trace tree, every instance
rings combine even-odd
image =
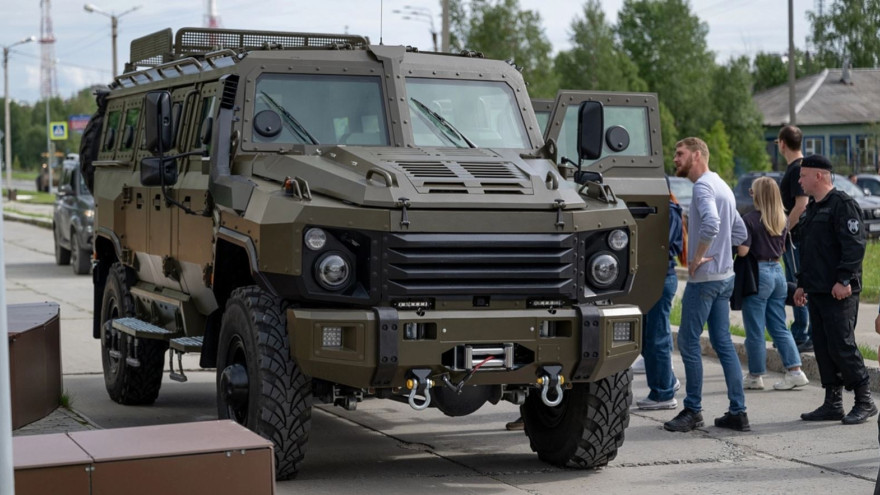
[[[826,12],[819,13],[808,11],[807,16],[811,24],[811,35],[810,40],[815,48],[817,60],[826,67],[842,67],[847,60],[853,67],[872,68],[880,65],[880,11],[880,0],[834,0]]]
[[[704,140],[708,146],[710,157],[710,168],[717,173],[728,183],[734,183],[734,155],[733,151],[730,147],[728,136],[726,132],[724,124],[718,119],[704,136]]]
[[[752,73],[754,83],[752,91],[757,92],[787,83],[788,79],[788,71],[787,54],[758,52],[754,58]],[[795,77],[799,78],[817,73],[826,67],[809,54],[799,50],[795,50]]]
[[[769,170],[770,164],[763,136],[762,117],[753,100],[751,89],[752,79],[749,69],[749,60],[745,57],[729,60],[727,65],[718,67],[714,72],[712,95],[723,95],[723,97],[714,97],[715,118],[724,123],[724,128],[729,138],[729,143],[737,162],[738,168],[746,170]]]
[[[617,30],[623,49],[637,65],[640,77],[644,79],[651,91],[656,91],[661,101],[665,103],[674,116],[676,125],[683,135],[697,135],[712,124],[711,76],[714,65],[713,55],[707,48],[706,38],[708,26],[691,13],[689,5],[685,0],[625,0],[619,15]]]
[[[558,74],[560,87],[568,89],[622,91],[647,91],[647,85],[638,75],[638,68],[616,44],[613,27],[607,23],[599,0],[587,0],[583,7],[584,18],[576,17],[571,24],[572,34],[570,38],[574,47],[571,50],[560,52],[555,59],[555,70]]]
[[[550,97],[555,95],[558,85],[551,67],[550,56],[552,47],[544,32],[540,15],[536,11],[520,9],[519,0],[470,0],[470,14],[463,18],[464,13],[463,4],[450,0],[450,10],[455,13],[455,40],[464,48],[481,52],[489,58],[509,60],[522,68],[523,78],[529,85],[529,94],[534,97]]]

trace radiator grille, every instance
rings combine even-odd
[[[577,237],[573,234],[393,234],[386,237],[383,270],[384,283],[390,296],[449,295],[478,295],[483,294],[502,295],[537,296],[560,295],[576,299]]]

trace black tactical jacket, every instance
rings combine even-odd
[[[830,294],[832,288],[836,282],[849,281],[854,294],[861,291],[861,282],[862,262],[865,252],[865,233],[861,210],[855,200],[842,191],[833,188],[821,202],[810,199],[805,212],[798,224],[800,239],[800,271],[798,275],[798,287],[803,288],[806,293],[817,293]]]

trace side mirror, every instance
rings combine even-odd
[[[171,108],[171,94],[167,91],[151,91],[146,94],[144,103],[145,117],[145,137],[147,150],[154,154],[159,154],[170,149],[173,145],[172,141],[173,135],[173,122]]]
[[[57,194],[59,196],[63,196],[72,195],[73,193],[73,189],[71,185],[69,184],[64,184],[58,187]]]
[[[591,160],[597,159],[601,156],[603,147],[604,125],[604,113],[602,103],[595,101],[584,101],[580,106],[578,112],[577,145],[579,161],[586,159]]]
[[[171,186],[175,184],[178,178],[178,170],[175,158],[149,157],[141,160],[141,181],[142,185],[147,187],[162,186]]]

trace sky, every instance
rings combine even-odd
[[[91,3],[108,13],[121,14],[134,7],[139,8],[118,18],[117,62],[120,72],[128,59],[130,40],[164,29],[205,25],[207,0],[54,0],[51,7],[58,94],[65,99],[91,84],[107,84],[112,77],[111,18],[84,11],[84,3]],[[440,0],[216,0],[222,28],[359,34],[369,36],[372,43],[413,45],[426,50],[432,49],[429,19],[407,20],[394,10],[406,10],[407,6],[428,10],[433,16],[435,30],[440,30]],[[710,27],[706,42],[720,64],[731,58],[763,52],[783,52],[787,50],[787,0],[690,0],[691,10]],[[40,99],[41,43],[33,42],[12,47],[9,52],[9,91],[11,99],[32,104]],[[536,10],[542,18],[546,34],[555,51],[570,49],[571,21],[583,13],[583,0],[518,0],[522,9]],[[7,13],[0,22],[0,46],[8,46],[32,35],[40,39],[40,0],[0,0],[0,12]],[[809,25],[805,12],[814,9],[814,0],[794,0],[795,45],[804,50]],[[608,23],[615,23],[623,0],[601,0]]]

